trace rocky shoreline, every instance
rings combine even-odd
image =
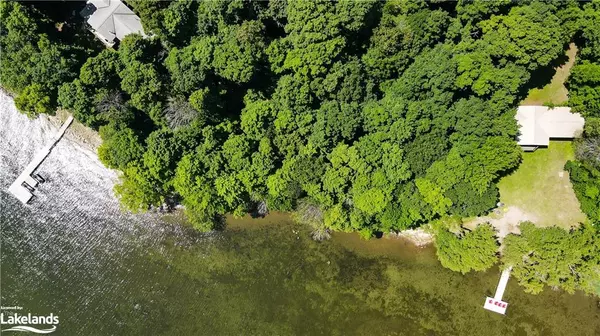
[[[397,232],[390,232],[390,236],[393,236],[405,239],[411,242],[418,247],[424,247],[434,242],[434,237],[432,233],[428,232],[425,228],[418,228],[416,229],[410,229]]]

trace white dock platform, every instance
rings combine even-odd
[[[73,121],[73,117],[69,116],[54,137],[52,141],[36,154],[31,162],[26,167],[24,170],[11,185],[7,190],[20,201],[25,204],[29,202],[33,196],[32,190],[37,186],[38,182],[31,176],[42,163],[50,153],[54,147],[62,137]]]
[[[513,267],[507,267],[502,273],[495,293],[494,298],[486,297],[486,300],[484,306],[485,309],[496,312],[496,313],[505,314],[508,304],[507,302],[501,301],[508,282],[512,268]]]

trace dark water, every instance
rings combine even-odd
[[[151,246],[130,247],[117,255],[103,256],[107,252],[97,248],[86,249],[84,240],[77,246],[77,239],[65,232],[51,232],[57,225],[47,220],[48,244],[61,244],[61,249],[29,246],[27,234],[20,229],[29,226],[15,217],[2,224],[2,301],[4,305],[17,304],[32,312],[58,314],[61,319],[56,335],[597,335],[600,329],[599,310],[595,299],[548,290],[537,296],[527,295],[511,280],[505,296],[510,305],[507,316],[496,315],[481,308],[485,296],[493,293],[498,277],[498,270],[464,276],[441,268],[431,249],[416,249],[391,239],[363,242],[355,236],[339,235],[329,242],[317,243],[309,239],[307,231],[282,219],[278,223],[259,225],[244,223],[244,228],[233,228],[223,233],[205,236],[173,231]],[[97,236],[117,244],[135,244],[135,238],[114,240]]]
[[[307,229],[291,223],[285,216],[275,214],[263,220],[232,220],[225,232],[203,235],[181,226],[177,218],[160,219],[155,215],[134,215],[121,213],[111,190],[116,175],[102,167],[92,153],[78,145],[71,133],[63,139],[39,171],[48,180],[36,193],[39,197],[32,206],[24,206],[4,192],[38,147],[52,135],[53,129],[46,120],[29,121],[16,113],[6,99],[0,107],[0,305],[24,307],[19,313],[54,314],[60,317],[58,328],[52,335],[478,335],[600,335],[600,310],[597,300],[579,294],[571,295],[549,289],[536,296],[526,294],[511,280],[504,296],[510,304],[506,317],[482,309],[484,297],[493,294],[499,275],[498,269],[464,276],[442,268],[431,248],[417,249],[401,241],[390,239],[362,241],[356,235],[336,234],[330,242],[316,243],[309,238]]]

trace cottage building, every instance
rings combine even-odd
[[[144,35],[144,33],[140,18],[120,0],[89,0],[81,15],[86,18],[92,32],[105,44],[111,48],[118,40],[122,40],[125,36],[135,33]]]
[[[539,147],[547,147],[551,139],[573,139],[582,135],[584,124],[584,118],[578,113],[571,113],[570,107],[562,107],[550,108],[543,106],[520,106],[517,111],[516,118],[520,128],[518,143],[525,151],[534,151]]]

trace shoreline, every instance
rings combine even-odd
[[[291,212],[285,212],[273,211],[262,218],[253,218],[248,214],[241,218],[236,218],[229,214],[226,215],[226,229],[234,230],[239,229],[249,229],[258,228],[271,225],[275,225],[281,222],[286,222],[295,223],[291,216]],[[414,229],[410,229],[397,232],[387,232],[380,238],[372,238],[368,240],[361,239],[366,242],[371,241],[376,242],[386,240],[395,240],[403,243],[407,242],[418,248],[424,248],[432,245],[434,240],[434,236],[422,227]],[[348,233],[344,232],[332,231],[333,237],[338,237],[342,235],[352,235],[359,236],[358,232],[354,232]],[[185,221],[185,216],[181,213],[176,216]]]
[[[428,231],[424,227],[420,227],[415,229],[409,229],[397,232],[391,232],[387,234],[390,236],[395,236],[409,241],[418,247],[422,248],[433,244],[434,240],[434,235]]]
[[[98,163],[97,150],[102,142],[98,132],[84,125],[75,119],[64,136],[72,141],[89,155],[94,156]],[[272,225],[282,221],[287,222],[294,222],[291,216],[291,212],[285,212],[273,211],[262,218],[253,218],[248,214],[241,218],[236,218],[229,214],[225,214],[227,224],[226,229],[250,229],[267,225]],[[384,234],[384,236],[378,239],[372,238],[371,241],[380,241],[381,239],[398,240],[398,242],[408,242],[418,248],[422,248],[432,245],[434,239],[432,234],[422,227],[414,229],[410,229],[397,232],[392,231]],[[168,223],[177,223],[188,226],[187,220],[181,209],[176,209],[168,213],[158,214],[162,220]],[[59,127],[67,117],[73,115],[67,111],[62,109],[57,109],[54,115],[40,115],[35,118],[44,118],[53,125]],[[4,89],[0,87],[0,92],[10,99],[13,99],[12,95]],[[333,232],[338,236],[345,234],[358,235],[357,232],[348,233],[338,232]],[[112,171],[119,177],[119,171],[104,167],[104,168]],[[118,182],[113,181],[113,186]]]
[[[272,211],[264,217],[260,218],[253,218],[248,214],[240,218],[236,218],[230,214],[226,214],[226,226],[225,230],[250,230],[278,224],[283,222],[298,225],[292,218],[290,212]],[[434,236],[423,227],[395,232],[387,232],[380,238],[372,238],[368,240],[361,239],[362,241],[367,242],[396,241],[402,245],[409,243],[416,248],[426,248],[433,245]],[[189,225],[181,209],[176,209],[170,212],[162,214],[161,217],[171,223],[177,223],[188,226]],[[359,237],[357,232],[348,233],[344,232],[332,231],[332,238],[349,235]]]

